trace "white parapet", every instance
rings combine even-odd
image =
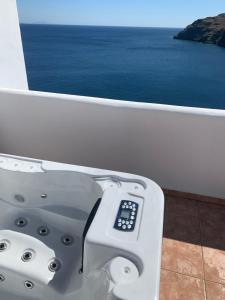
[[[19,23],[17,9],[16,0],[0,0],[0,87],[8,88],[13,89],[28,89],[27,77],[26,72],[23,51]]]
[[[14,91],[0,90],[0,152],[5,153],[36,158],[119,171],[141,175],[152,179],[163,187],[170,189],[222,198],[225,198],[225,134],[225,111],[208,109],[180,107],[146,103],[139,103],[74,96],[26,91]]]

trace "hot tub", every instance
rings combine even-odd
[[[76,166],[4,155],[0,155],[0,299],[9,300],[106,300],[124,299],[129,300],[158,300],[159,291],[164,198],[160,187],[149,179],[134,175],[122,173]]]

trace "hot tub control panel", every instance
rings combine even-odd
[[[122,200],[120,204],[120,205],[116,219],[114,226],[115,229],[122,231],[129,232],[134,231],[135,227],[138,210],[139,205],[138,204],[138,203],[128,200]]]

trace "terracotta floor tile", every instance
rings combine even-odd
[[[165,206],[164,229],[162,261],[162,268],[165,268],[161,272],[161,287],[160,300],[205,300],[203,276],[206,280],[206,287],[207,300],[225,300],[225,235],[224,231],[225,225],[225,206],[213,203],[206,203],[177,197],[167,196]]]
[[[225,251],[215,249],[211,248],[203,247],[203,257],[204,265],[205,279],[208,280],[216,282],[225,284]]]
[[[203,278],[203,267],[201,243],[200,229],[198,215],[198,208],[196,202],[194,201],[178,199],[169,199],[166,203],[166,207],[164,221],[164,237],[163,242],[162,263],[162,267],[165,269],[200,278]]]
[[[203,300],[205,299],[204,292],[204,284],[202,280],[195,278],[183,275],[168,271],[164,270],[161,270],[161,283],[160,296],[160,300]]]
[[[218,283],[206,282],[206,290],[207,300],[224,300],[225,298],[225,285],[219,284]]]
[[[162,267],[165,269],[192,276],[198,277],[199,278],[203,278],[203,272],[202,251],[201,246],[196,245],[183,242],[164,238],[163,242],[162,261]]]
[[[201,226],[201,230],[203,250],[203,256],[205,275],[206,280],[214,281],[220,283],[225,283],[225,236],[224,232],[225,224],[225,207],[217,205],[201,203],[199,206],[199,211]]]

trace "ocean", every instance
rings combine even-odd
[[[28,25],[22,24],[21,28],[29,85],[30,89],[35,90],[60,93],[81,95],[140,102],[170,104],[184,106],[204,107],[225,109],[225,49],[217,46],[173,39],[173,36],[181,29],[116,27],[78,26],[44,25]]]

